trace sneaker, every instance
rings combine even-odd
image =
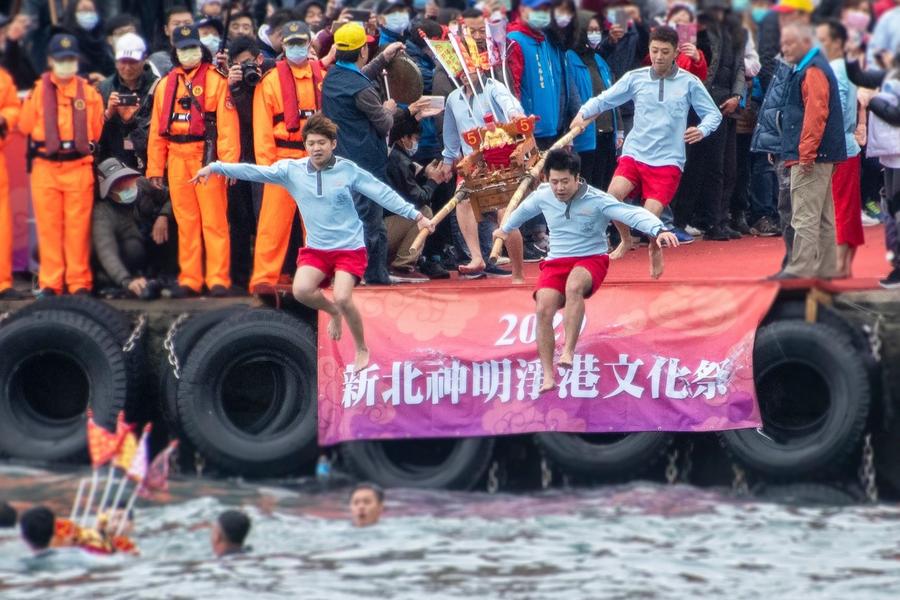
[[[743,235],[751,235],[751,230],[746,220],[745,216],[741,214],[736,217],[732,218],[729,224],[730,228],[738,232]]]
[[[180,285],[176,285],[171,288],[170,293],[170,297],[173,299],[179,299],[194,298],[200,295],[198,291],[196,291],[189,287]]]
[[[705,231],[691,225],[687,225],[684,229],[686,233],[694,237],[699,237],[704,235]]]
[[[441,279],[448,279],[451,275],[439,262],[431,260],[424,260],[420,262],[420,271],[431,280]]]
[[[546,255],[540,251],[531,244],[526,244],[524,247],[524,262],[529,263],[539,262],[544,259]]]
[[[421,273],[412,269],[405,269],[389,268],[389,275],[391,283],[424,283],[430,280],[428,277]]]
[[[879,219],[869,215],[870,214],[863,209],[861,219],[863,227],[870,227],[879,225],[881,222]]]
[[[889,289],[896,289],[900,288],[900,266],[892,270],[887,277],[879,281],[882,288]]]
[[[676,237],[680,245],[687,245],[692,243],[695,241],[694,237],[686,232],[686,231],[676,227],[671,231]]]
[[[495,265],[489,263],[485,268],[483,272],[485,276],[490,277],[511,277],[512,273],[508,270],[502,269]]]
[[[742,234],[738,231],[731,227],[730,225],[726,224],[722,228],[729,237],[730,239],[734,240],[738,240],[742,238]]]
[[[872,219],[877,219],[880,223],[884,221],[884,216],[881,210],[880,204],[874,200],[870,200],[864,204],[864,210]]]
[[[509,264],[511,261],[509,257],[505,256],[501,256],[496,259],[495,264],[499,266],[503,266]]]
[[[772,237],[780,235],[780,232],[778,228],[769,218],[764,216],[757,220],[750,229],[750,233],[755,236],[764,237]]]
[[[702,238],[707,241],[729,241],[732,239],[729,234],[722,228],[712,228],[705,232]]]
[[[464,273],[460,272],[459,277],[460,279],[473,280],[482,279],[487,277],[486,271],[477,271],[479,272]]]

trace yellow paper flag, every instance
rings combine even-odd
[[[133,432],[128,431],[123,440],[115,460],[115,465],[125,471],[129,469],[131,465],[138,448],[137,440]]]

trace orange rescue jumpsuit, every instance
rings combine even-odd
[[[79,77],[74,77],[62,85],[55,75],[50,75],[50,80],[56,87],[57,111],[57,126],[62,149],[55,157],[34,157],[31,175],[31,190],[40,256],[39,287],[61,294],[65,285],[70,293],[92,288],[92,275],[90,267],[91,224],[94,195],[93,157],[64,149],[73,143],[76,111],[86,111],[88,141],[94,145],[98,142],[103,125],[103,102],[99,93],[84,79],[84,105],[76,99]],[[22,107],[18,129],[39,146],[46,142],[43,97],[44,81],[38,80]]]
[[[0,292],[10,289],[13,283],[12,276],[13,225],[9,193],[9,181],[5,153],[0,158]],[[17,127],[21,106],[17,96],[17,89],[9,73],[4,69],[0,68],[0,116],[6,124],[7,135]],[[6,136],[0,139],[0,150],[5,145]]]
[[[288,132],[283,118],[284,101],[277,69],[271,69],[258,85],[254,96],[253,115],[254,148],[257,164],[267,166],[279,160],[301,158],[308,155],[302,145],[302,128],[306,121],[302,111],[317,111],[317,107],[312,68],[308,62],[301,67],[290,65],[294,78],[300,114],[300,131]],[[256,235],[253,272],[249,286],[251,291],[259,284],[273,285],[278,282],[289,244],[291,227],[297,208],[295,201],[284,187],[267,184],[264,188]]]
[[[169,109],[165,102],[167,80],[164,76],[156,87],[149,134],[147,178],[162,177],[168,168],[168,184],[174,214],[178,229],[179,284],[200,293],[205,280],[208,289],[218,285],[230,287],[230,250],[226,182],[221,176],[213,175],[203,184],[196,185],[188,182],[203,165],[204,141],[183,141],[188,136],[190,124],[190,109],[182,106],[179,100],[188,96],[187,82],[191,82],[198,69],[186,73],[182,67],[174,67],[178,79],[172,116],[165,114]],[[240,153],[239,121],[228,91],[226,78],[210,67],[206,77],[205,90],[192,83],[191,88],[205,113],[215,113],[217,125],[217,159],[224,162],[238,162]],[[160,122],[171,118],[169,136],[160,135]],[[206,258],[204,279],[203,252]]]

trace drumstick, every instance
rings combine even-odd
[[[460,187],[453,197],[432,217],[431,221],[436,226],[454,210],[460,201],[464,200],[470,193],[466,187]],[[410,247],[411,252],[415,254],[420,253],[424,245],[426,239],[429,234],[429,230],[424,228],[419,231],[417,236]]]
[[[501,224],[501,227],[507,223],[512,213],[518,206],[533,182],[539,178],[547,154],[551,151],[563,148],[571,144],[575,137],[582,133],[584,127],[573,127],[563,136],[559,139],[548,149],[547,153],[542,153],[540,158],[533,168],[528,172],[511,198],[505,210]],[[494,240],[489,260],[494,264],[499,257],[503,246],[503,240],[498,238]]]

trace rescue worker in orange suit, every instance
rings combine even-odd
[[[292,21],[282,27],[285,58],[277,62],[275,68],[269,71],[260,83],[254,95],[253,126],[256,163],[262,166],[268,166],[281,159],[298,159],[306,156],[301,132],[306,119],[321,108],[321,86],[325,74],[321,62],[308,59],[311,36],[310,30],[306,22]],[[250,284],[251,292],[260,284],[274,285],[278,282],[290,241],[291,227],[298,207],[285,187],[265,184],[257,228],[253,272]]]
[[[13,233],[9,181],[5,155],[0,153],[0,300],[20,299],[21,295],[13,288],[12,266]],[[18,99],[16,86],[10,74],[4,69],[0,67],[0,151],[4,145],[9,132],[17,127],[20,111],[20,103]]]
[[[240,150],[238,115],[228,93],[227,80],[213,67],[211,54],[201,43],[195,25],[177,28],[173,35],[173,69],[156,87],[149,134],[147,176],[155,187],[163,189],[163,175],[167,173],[170,196],[178,230],[179,284],[172,289],[172,298],[199,296],[205,283],[211,297],[226,297],[230,290],[230,252],[226,180],[218,175],[197,186],[189,182],[195,172],[208,163],[217,160],[232,162],[239,160]]]
[[[51,38],[48,48],[49,71],[41,76],[23,105],[19,122],[19,130],[30,137],[29,155],[32,160],[31,193],[36,225],[40,261],[39,276],[39,296],[59,295],[65,291],[75,294],[89,294],[92,286],[92,275],[90,267],[92,209],[94,201],[93,151],[101,135],[104,108],[101,96],[87,81],[77,76],[79,49],[75,37],[67,34],[56,34]]]

